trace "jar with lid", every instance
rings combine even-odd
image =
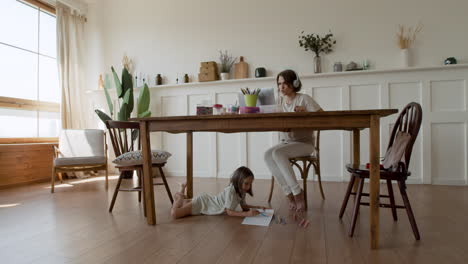
[[[335,62],[333,68],[334,72],[341,72],[343,69],[342,63],[340,62]]]
[[[222,104],[214,104],[213,107],[213,115],[221,115],[223,111],[223,107]]]

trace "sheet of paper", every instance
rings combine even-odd
[[[242,223],[242,224],[249,225],[266,226],[270,226],[269,225],[272,219],[274,213],[274,209],[270,209],[262,210],[259,209],[258,211],[262,213],[258,215],[251,217],[245,217],[245,218]]]

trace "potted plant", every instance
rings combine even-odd
[[[220,64],[221,80],[225,80],[229,79],[229,74],[232,67],[237,58],[238,57],[234,58],[230,55],[229,55],[227,51],[221,52],[223,51],[219,51],[220,55],[219,60],[220,58]]]
[[[109,110],[109,115],[98,109],[94,110],[103,123],[109,120],[113,120],[115,118],[120,121],[128,121],[134,108],[133,78],[130,72],[131,63],[125,55],[123,62],[123,66],[121,77],[121,82],[113,67],[111,67],[114,82],[114,86],[116,90],[117,97],[116,101],[119,109],[118,113],[114,113],[114,108],[113,101],[110,96],[109,91],[111,87],[111,82],[109,77],[107,74],[103,85],[106,99]],[[151,116],[151,111],[149,110],[150,102],[150,96],[149,89],[146,83],[141,87],[137,102],[137,117],[141,118]],[[138,131],[134,130],[131,136],[134,142],[138,137]],[[124,178],[132,178],[133,172],[129,171],[125,173]]]
[[[335,43],[336,45],[336,40],[333,39],[333,35],[331,32],[327,34],[323,37],[321,37],[317,34],[311,33],[313,34],[304,34],[304,30],[299,37],[299,43],[300,47],[304,47],[306,51],[312,51],[315,53],[314,62],[314,73],[321,73],[321,61],[320,54],[322,53],[327,54],[333,51],[332,48]]]
[[[130,72],[131,63],[125,55],[123,62],[123,66],[121,78],[122,82],[120,80],[116,72],[112,66],[111,69],[116,90],[118,107],[120,109],[118,113],[114,113],[114,108],[113,101],[110,96],[109,91],[111,87],[111,82],[109,77],[106,73],[105,81],[103,86],[106,99],[109,110],[109,115],[98,109],[94,110],[98,116],[104,123],[109,120],[113,120],[115,118],[120,121],[126,121],[129,119],[134,107],[133,77]],[[150,98],[149,89],[146,83],[141,87],[137,102],[137,117],[141,118],[151,116],[151,111],[149,110],[150,102]],[[136,139],[137,135],[131,135]]]
[[[419,22],[418,24],[414,29],[411,27],[407,28],[407,27],[403,25],[399,25],[399,29],[396,35],[397,39],[397,43],[400,50],[401,66],[404,67],[408,67],[412,65],[412,62],[410,58],[410,49],[411,47],[414,43],[416,39],[416,35],[422,30],[422,26]]]

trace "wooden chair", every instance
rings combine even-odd
[[[110,121],[112,120],[106,122],[106,126],[109,131],[110,137],[116,158],[126,153],[134,151],[141,151],[141,143],[139,139],[139,131],[140,127],[138,122],[120,121]],[[144,190],[142,182],[143,168],[141,159],[138,164],[128,165],[122,165],[116,164],[115,168],[118,168],[120,173],[118,181],[114,191],[113,197],[109,208],[109,212],[113,212],[112,211],[119,191],[133,192],[138,191],[138,201],[141,202],[141,195]],[[121,188],[121,182],[125,175],[125,172],[132,172],[137,171],[138,179],[138,186],[133,188]],[[153,162],[152,167],[158,168],[163,183],[154,183],[154,185],[164,185],[171,203],[173,203],[173,198],[164,173],[162,168],[163,168],[166,162],[159,163]]]
[[[314,167],[314,171],[317,176],[322,199],[325,200],[324,192],[322,186],[321,180],[320,163],[320,131],[314,131],[315,135],[314,144],[316,148],[316,152],[310,156],[296,157],[289,159],[291,166],[296,166],[300,172],[303,180],[303,189],[304,193],[305,207],[307,208],[308,205],[307,200],[307,179],[310,168],[312,166]],[[274,188],[274,183],[275,181],[273,175],[272,177],[270,191],[268,200],[269,204],[271,201]],[[299,162],[302,162],[302,167],[300,166]]]
[[[421,106],[417,103],[412,102],[405,106],[397,119],[392,131],[387,149],[387,156],[389,152],[388,150],[392,147],[396,137],[399,131],[406,132],[411,136],[406,145],[404,155],[397,168],[385,169],[380,169],[380,176],[382,180],[386,180],[388,191],[388,195],[380,195],[380,197],[389,198],[389,204],[380,203],[380,207],[389,208],[392,210],[393,220],[398,221],[396,209],[400,209],[405,208],[416,240],[420,240],[420,236],[413,212],[409,200],[406,190],[406,178],[412,174],[408,170],[413,146],[419,132],[422,120],[422,111]],[[361,202],[362,196],[369,196],[369,193],[363,193],[364,180],[369,178],[369,169],[362,165],[354,167],[350,164],[345,166],[351,174],[351,178],[344,199],[339,216],[341,220],[346,208],[350,195],[357,195],[355,201],[351,225],[349,235],[353,236],[360,205],[370,205],[366,202]],[[396,205],[392,185],[392,181],[396,181],[398,185],[403,201],[404,205]],[[353,186],[357,179],[359,183],[357,193],[352,192]]]
[[[58,174],[61,183],[63,183],[62,173],[82,171],[91,171],[106,170],[105,186],[107,190],[108,186],[107,152],[107,146],[105,138],[105,133],[103,130],[95,129],[85,129],[81,130],[75,129],[65,129],[61,131],[59,138],[59,147],[54,146],[54,159],[52,168],[51,183],[51,193],[54,193],[55,187],[55,180]]]

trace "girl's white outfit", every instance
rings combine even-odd
[[[234,186],[231,184],[220,193],[216,195],[212,195],[204,193],[192,199],[192,215],[198,215],[202,214],[207,215],[218,215],[224,213],[226,209],[235,210],[237,206],[245,201],[245,192],[241,197],[236,191]]]
[[[311,155],[316,151],[314,144],[314,139],[313,130],[309,129],[293,129],[289,132],[281,132],[280,135],[281,142],[277,145],[269,149],[265,153],[264,158],[268,168],[277,181],[281,186],[285,194],[287,195],[291,194],[296,195],[300,194],[301,188],[295,176],[293,169],[290,164],[289,158]],[[305,107],[307,112],[313,112],[321,110],[321,107],[309,95],[297,93],[292,102],[288,104],[284,98],[280,97],[280,103],[284,112],[294,112],[295,107],[300,106]]]

